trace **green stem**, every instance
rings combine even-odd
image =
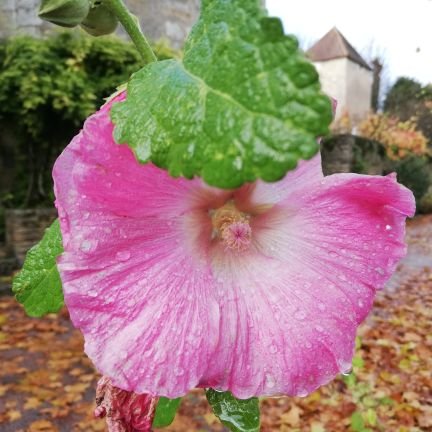
[[[118,19],[132,40],[141,56],[145,64],[156,62],[157,58],[143,33],[142,33],[138,23],[131,14],[122,0],[103,0],[105,4]]]

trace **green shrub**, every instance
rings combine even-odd
[[[5,126],[14,132],[16,144],[14,159],[16,165],[13,190],[0,191],[0,205],[31,207],[52,204],[52,189],[51,170],[53,162],[74,134],[76,134],[85,118],[103,104],[103,100],[115,91],[118,85],[126,82],[131,74],[140,68],[140,58],[133,45],[115,37],[99,38],[91,38],[71,32],[55,34],[46,39],[36,39],[26,36],[12,38],[0,45],[0,129]],[[176,54],[164,44],[160,44],[156,46],[156,54],[163,59]],[[8,198],[6,203],[3,198],[6,194]]]
[[[432,181],[431,170],[431,165],[426,157],[411,157],[399,161],[395,164],[394,169],[397,174],[398,181],[410,189],[413,193],[416,199],[417,207],[420,208],[420,202],[422,198],[426,193]]]

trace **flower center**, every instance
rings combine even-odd
[[[252,231],[249,222],[250,216],[238,210],[233,201],[228,201],[225,205],[216,210],[211,210],[210,215],[212,220],[213,232],[213,238],[217,238],[223,242],[226,248],[238,251],[244,251],[250,246]]]

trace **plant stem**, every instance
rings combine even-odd
[[[138,23],[131,14],[122,0],[103,0],[106,7],[110,9],[112,13],[116,16],[132,40],[141,56],[145,64],[156,62],[157,58],[143,33],[140,28]]]

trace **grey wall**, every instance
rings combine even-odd
[[[124,0],[133,13],[140,17],[142,28],[146,35],[152,40],[168,39],[173,48],[181,48],[188,33],[193,24],[198,19],[200,4],[200,0]],[[55,27],[43,22],[37,16],[40,0],[0,0],[0,39],[20,32],[30,34],[34,36],[40,36]],[[262,0],[264,6],[266,0]]]
[[[186,36],[199,14],[199,0],[125,0],[132,12],[141,18],[141,24],[143,29],[148,37],[153,40],[158,40],[164,38],[169,40],[174,48],[180,48]],[[40,0],[0,0],[0,38],[4,38],[17,33],[25,33],[34,36],[42,36],[46,31],[50,31],[55,27],[38,19],[37,12],[40,4]]]

